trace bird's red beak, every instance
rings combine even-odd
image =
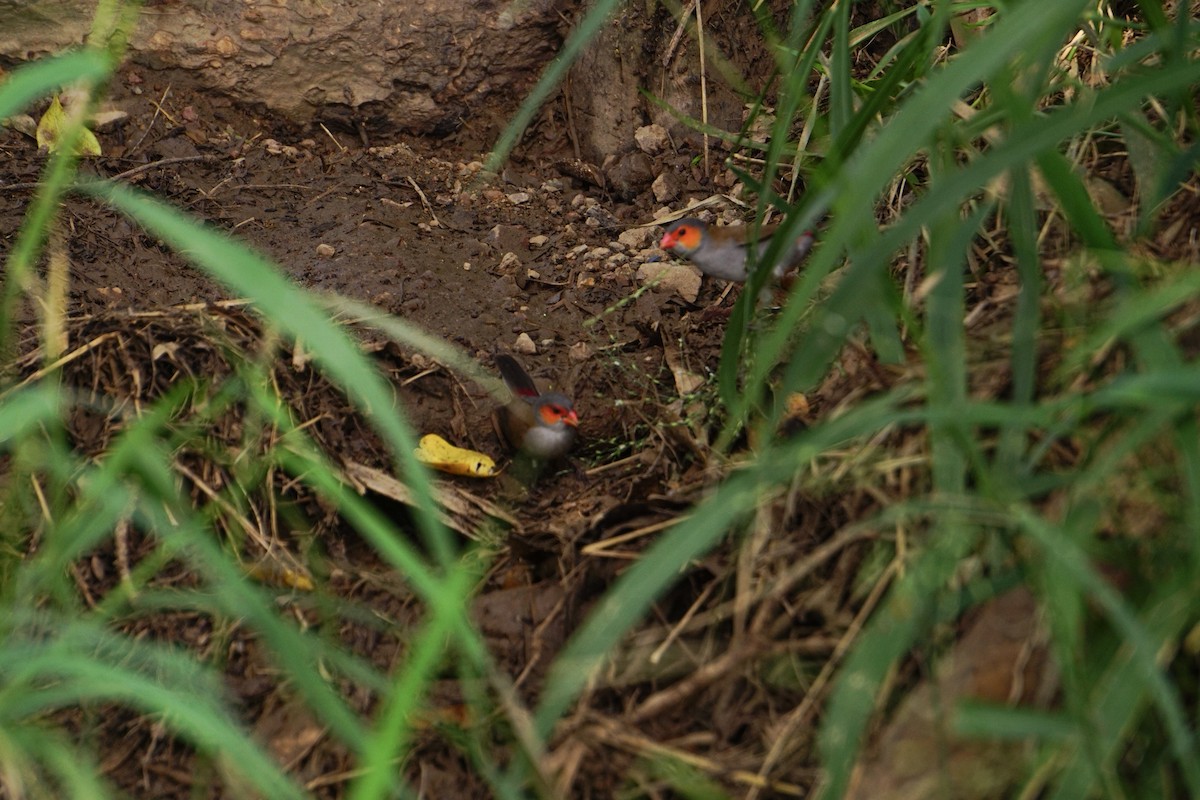
[[[663,237],[660,243],[660,247],[665,250],[669,250],[674,247],[678,240],[678,236],[672,232],[667,232]]]
[[[570,409],[562,418],[565,423],[573,427],[577,427],[579,423],[578,415],[574,409]]]

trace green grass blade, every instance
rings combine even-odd
[[[822,450],[900,420],[896,405],[905,399],[899,393],[862,404],[842,417],[805,432],[777,448],[769,449],[751,468],[730,478],[687,519],[669,530],[622,575],[560,653],[550,671],[534,720],[537,735],[544,741],[602,661],[666,588],[678,579],[682,568],[732,531],[757,507],[762,488],[789,480]]]
[[[243,244],[199,224],[161,202],[117,185],[89,184],[85,190],[120,209],[237,292],[253,300],[257,308],[279,328],[294,338],[302,338],[326,373],[338,383],[370,419],[389,444],[413,493],[418,525],[440,562],[447,565],[454,559],[455,546],[447,530],[437,518],[427,471],[413,456],[416,440],[394,405],[392,392],[346,333],[332,323],[308,295],[285,279],[271,264]]]
[[[1030,536],[1048,562],[1056,566],[1057,579],[1075,582],[1102,608],[1111,623],[1122,635],[1136,671],[1136,679],[1153,701],[1166,727],[1171,748],[1192,796],[1200,796],[1200,755],[1197,751],[1194,735],[1184,716],[1182,700],[1176,689],[1166,678],[1156,661],[1163,642],[1140,622],[1136,614],[1109,583],[1104,580],[1089,563],[1084,553],[1029,508],[1020,505],[1014,509],[1014,516],[1024,532]],[[1186,594],[1177,591],[1173,596],[1178,603]],[[1184,615],[1172,615],[1173,619],[1181,623]],[[1189,614],[1197,610],[1193,597]]]
[[[557,56],[544,70],[540,79],[504,130],[492,152],[487,159],[485,169],[496,173],[519,141],[542,105],[563,79],[574,62],[607,22],[609,17],[619,6],[619,0],[597,0],[586,12],[583,18],[574,28]]]
[[[105,53],[89,48],[40,60],[12,70],[6,80],[0,84],[0,118],[6,118],[19,112],[35,101],[61,88],[80,81],[98,84],[106,80],[110,69],[110,59]]]

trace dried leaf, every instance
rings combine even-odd
[[[56,151],[60,140],[69,121],[57,94],[52,99],[49,107],[39,121],[36,131],[36,137],[39,149],[52,153]],[[94,134],[85,127],[81,132],[76,145],[76,156],[101,156],[100,145]]]

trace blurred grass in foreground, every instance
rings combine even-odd
[[[749,286],[731,322],[719,379],[733,426],[758,426],[763,446],[749,466],[726,479],[692,518],[667,531],[613,586],[557,658],[532,719],[524,720],[465,613],[479,561],[461,552],[433,513],[430,487],[384,381],[319,307],[252,251],[152,199],[116,186],[90,185],[84,191],[122,211],[245,297],[284,335],[304,334],[306,349],[376,425],[418,499],[416,518],[428,555],[346,489],[260,384],[237,395],[279,428],[282,446],[264,456],[327,500],[411,583],[426,609],[403,662],[390,676],[280,619],[271,594],[251,584],[220,542],[213,509],[196,509],[174,478],[174,454],[190,432],[171,425],[189,390],[166,396],[125,425],[104,458],[90,463],[65,447],[62,418],[75,400],[49,376],[33,385],[7,388],[0,411],[0,440],[10,460],[4,484],[5,535],[0,554],[0,782],[35,796],[104,796],[93,758],[53,723],[55,710],[117,703],[152,717],[207,757],[213,777],[233,794],[287,797],[304,795],[241,726],[211,667],[120,633],[120,622],[153,609],[200,608],[255,630],[303,702],[360,761],[353,798],[392,797],[420,703],[437,670],[453,663],[483,718],[502,705],[512,728],[469,731],[465,750],[499,797],[550,793],[540,766],[556,728],[590,678],[686,566],[748,523],[767,488],[791,482],[825,452],[870,441],[881,431],[906,429],[928,440],[927,481],[918,494],[877,521],[918,532],[880,606],[848,653],[823,711],[820,759],[827,796],[841,796],[889,675],[912,649],[933,649],[948,610],[962,615],[994,580],[1022,582],[1038,599],[1062,673],[1062,706],[1042,717],[1004,709],[974,709],[958,721],[977,736],[999,735],[1036,742],[1046,769],[1030,775],[1027,790],[1059,798],[1142,793],[1139,774],[1200,797],[1200,766],[1194,737],[1196,688],[1174,661],[1200,615],[1200,444],[1195,417],[1200,374],[1187,339],[1200,286],[1189,265],[1150,263],[1130,238],[1117,235],[1094,204],[1079,155],[1092,140],[1126,141],[1135,165],[1142,234],[1155,229],[1155,210],[1194,166],[1197,23],[1148,1],[1132,26],[1087,3],[1071,0],[998,9],[969,45],[948,55],[942,48],[958,6],[914,6],[885,21],[907,31],[867,77],[853,73],[851,57],[881,26],[850,27],[850,5],[797,2],[782,34],[765,14],[757,18],[777,55],[776,122],[758,183],[760,209],[785,203],[764,189],[794,160],[805,165],[808,185],[786,222],[796,232],[829,213],[821,242],[783,312],[767,326],[750,325]],[[167,595],[124,586],[93,609],[81,604],[67,567],[126,523],[154,537],[162,559],[180,559],[202,579],[199,587]],[[985,225],[997,225],[1008,241],[982,269],[1016,269],[1019,295],[1004,341],[1008,384],[1003,396],[976,399],[969,390],[975,343],[965,323],[976,244]],[[863,334],[881,359],[906,365],[901,384],[786,439],[774,439],[778,397],[812,390],[850,340]],[[75,171],[71,158],[56,154],[7,263],[0,341],[12,342],[14,314]],[[77,80],[99,92],[121,52],[106,45],[29,65],[0,86],[0,117]],[[1046,292],[1048,220],[1054,222],[1057,267],[1113,286],[1108,300],[1063,323]],[[1099,560],[1131,551],[1159,576],[1124,594],[1101,575]],[[361,719],[335,690],[329,671],[371,687],[382,699],[375,719]],[[921,254],[918,292],[901,292],[894,271],[912,251]],[[1153,509],[1155,528],[1130,542],[1126,532],[1130,504]],[[821,128],[800,153],[791,134],[817,113]],[[906,196],[881,231],[876,216],[885,196]],[[599,3],[580,30],[584,41],[616,3]],[[814,74],[822,76],[828,105],[818,109],[808,91]],[[1082,454],[1066,465],[1046,455],[1057,443]],[[1087,81],[1071,69],[1080,48],[1093,60]],[[1136,738],[1142,769],[1125,769],[1122,756]],[[667,781],[711,794],[712,786],[682,775]],[[1042,364],[1050,340],[1064,342],[1049,371]],[[492,737],[503,737],[518,753],[502,759]],[[838,269],[830,295],[814,304],[824,280]]]

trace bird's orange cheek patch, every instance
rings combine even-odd
[[[575,416],[573,412],[568,412],[561,409],[550,406],[544,406],[539,409],[540,417],[545,424],[550,425],[554,425],[561,421],[570,424],[575,424]]]

